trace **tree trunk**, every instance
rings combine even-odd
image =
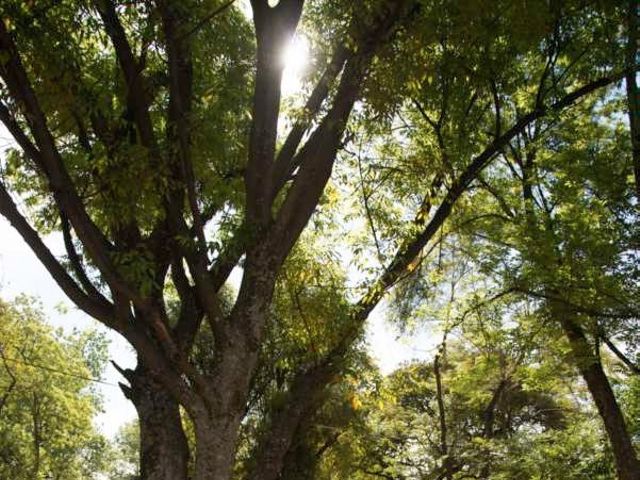
[[[178,403],[168,394],[163,386],[152,379],[147,369],[139,364],[135,371],[130,371],[123,372],[130,383],[130,387],[122,387],[125,394],[134,404],[138,414],[140,429],[140,480],[186,480],[189,455],[189,449],[187,441],[182,425]]]
[[[35,392],[33,393],[32,412],[32,423],[33,431],[32,429],[33,447],[33,464],[32,475],[34,479],[38,479],[40,475],[41,459],[40,451],[42,442],[41,436],[40,399]]]
[[[440,453],[444,459],[442,468],[445,469],[441,477],[445,480],[452,480],[454,474],[453,469],[454,465],[448,447],[446,413],[444,401],[444,392],[442,384],[442,379],[440,367],[440,363],[441,353],[435,355],[434,364],[434,372],[436,383],[436,389],[440,430]],[[443,351],[445,343],[443,343],[441,352]]]
[[[193,420],[196,433],[196,460],[194,480],[228,480],[232,478],[235,461],[235,454],[239,428],[242,418],[241,414],[214,417],[204,413]]]
[[[618,480],[640,480],[640,464],[628,433],[623,416],[601,363],[593,351],[580,325],[567,314],[559,315],[560,322],[571,347],[571,351],[578,368],[588,387],[602,419],[614,453]]]

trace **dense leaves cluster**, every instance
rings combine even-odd
[[[21,298],[10,304],[0,303],[0,359],[2,363],[0,374],[0,474],[3,478],[26,479],[52,478],[59,479],[79,479],[94,478],[94,474],[106,467],[108,447],[107,440],[97,432],[92,422],[93,416],[100,410],[100,398],[91,379],[100,375],[106,361],[106,344],[102,335],[92,331],[80,332],[66,337],[46,324],[37,306],[28,298]]]

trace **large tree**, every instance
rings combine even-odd
[[[325,209],[327,188],[338,157],[340,169],[351,164],[340,152],[365,143],[364,154],[389,137],[413,148],[387,151],[380,167],[393,173],[380,180],[380,191],[396,194],[395,214],[385,218],[401,225],[378,238],[368,201],[362,218],[370,224],[381,266],[366,265],[365,284],[353,293],[343,293],[324,312],[327,325],[337,319],[331,337],[311,356],[298,356],[281,383],[282,393],[266,414],[247,474],[250,478],[275,479],[281,474],[302,421],[321,406],[325,389],[341,373],[368,316],[389,289],[414,269],[462,195],[509,142],[539,118],[561,115],[580,99],[614,84],[637,67],[624,62],[622,23],[627,6],[584,2],[444,2],[420,0],[374,0],[363,2],[252,1],[250,20],[230,1],[51,1],[39,2],[5,1],[0,8],[0,118],[19,146],[7,158],[0,188],[0,209],[76,306],[122,335],[139,355],[137,369],[123,372],[130,385],[123,388],[140,413],[141,474],[144,479],[186,479],[189,450],[178,407],[183,406],[195,428],[195,479],[229,479],[235,466],[237,441],[263,372],[266,340],[279,322],[274,302],[293,248],[319,205]],[[308,75],[309,89],[302,107],[287,112],[288,128],[283,128],[281,107],[282,51],[300,25],[316,50],[316,69]],[[242,266],[242,282],[232,308],[226,309],[218,294],[235,266]],[[42,240],[43,232],[61,231],[67,251],[66,259],[55,258]],[[396,135],[395,122],[409,118],[408,132]],[[360,166],[375,167],[356,155]]]

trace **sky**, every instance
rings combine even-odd
[[[123,368],[135,368],[136,362],[135,354],[126,341],[116,333],[107,329],[74,307],[27,246],[4,218],[0,216],[0,297],[7,302],[19,295],[24,294],[38,298],[41,302],[47,320],[53,325],[69,331],[75,328],[97,328],[105,332],[110,342],[109,357]],[[427,331],[416,332],[404,338],[398,338],[398,333],[385,319],[384,305],[380,305],[369,317],[366,337],[370,352],[383,373],[389,373],[402,363],[415,358],[429,357],[438,341],[437,336],[430,335]],[[109,362],[101,379],[108,384],[97,384],[104,400],[103,411],[95,420],[97,426],[106,435],[113,436],[123,424],[135,418],[135,410],[130,402],[126,399],[116,384],[125,381]],[[285,65],[282,88],[285,97],[300,90],[309,48],[308,44],[303,37],[297,37],[282,54]],[[46,237],[45,242],[55,255],[61,256],[65,252],[60,234],[53,234]],[[0,125],[0,157],[5,148],[13,144],[10,135]],[[232,284],[239,285],[241,272],[236,270],[230,279]],[[67,308],[60,309],[61,304]]]

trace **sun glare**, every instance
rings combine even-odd
[[[282,82],[282,94],[286,96],[295,93],[300,90],[302,83],[302,77],[308,62],[309,52],[309,45],[307,39],[302,36],[295,36],[289,44],[284,50],[281,57],[284,67]]]

